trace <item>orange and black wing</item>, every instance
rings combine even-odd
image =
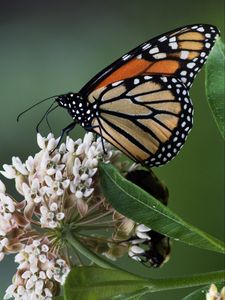
[[[172,159],[181,148],[192,126],[192,116],[193,110],[188,91],[197,73],[201,69],[211,50],[219,33],[216,27],[209,25],[190,25],[169,32],[144,43],[123,56],[99,73],[78,92],[96,108],[98,113],[92,121],[92,129],[114,145],[134,160],[152,167],[161,165]]]
[[[166,33],[144,43],[132,50],[103,70],[87,83],[80,91],[81,95],[86,96],[95,89],[108,85],[115,82],[140,75],[160,75],[177,77],[189,88],[192,83],[194,78],[206,60],[210,51],[212,48],[219,33],[217,28],[211,25],[189,25]]]
[[[143,75],[118,81],[103,87],[98,88],[89,95],[88,101],[94,105],[97,105],[98,114],[94,119],[92,123],[92,129],[135,161],[145,164],[151,167],[161,165],[172,159],[179,151],[183,144],[192,126],[192,104],[187,89],[181,80],[173,77]]]

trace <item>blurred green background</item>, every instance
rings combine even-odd
[[[0,163],[10,163],[12,155],[17,155],[24,159],[29,155],[34,154],[37,149],[35,127],[47,106],[43,105],[31,111],[17,125],[16,118],[17,114],[36,101],[52,95],[78,90],[96,73],[135,46],[159,34],[183,25],[195,23],[210,23],[218,26],[223,36],[224,32],[224,0],[189,0],[153,1],[141,0],[87,1],[51,0],[28,1],[23,0],[17,1],[0,1]],[[191,94],[195,108],[194,127],[183,149],[176,159],[155,171],[161,179],[167,183],[170,191],[170,199],[169,206],[186,220],[221,239],[224,239],[224,144],[213,120],[205,97],[204,82],[204,69],[195,81]],[[224,260],[222,255],[205,251],[174,242],[171,259],[162,269],[148,269],[139,264],[130,262],[126,259],[121,260],[121,265],[134,272],[151,277],[170,277],[217,270],[224,268]],[[0,264],[0,289],[2,293],[10,283],[15,267],[12,256],[6,258]],[[59,110],[51,115],[50,119],[55,134],[59,135],[61,129],[71,121],[66,112]],[[180,299],[191,290],[183,290],[154,294],[145,299]],[[12,183],[4,179],[11,193],[16,194]],[[80,135],[84,132],[77,128],[72,134],[73,138]],[[45,124],[42,128],[43,135],[49,132]]]

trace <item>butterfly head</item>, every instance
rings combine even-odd
[[[55,101],[57,102],[59,106],[64,108],[68,110],[69,114],[71,115],[75,122],[79,123],[84,127],[90,127],[91,122],[94,116],[90,109],[89,104],[86,100],[85,102],[83,98],[80,94],[71,92],[66,94],[58,96]]]
[[[64,94],[57,97],[55,101],[57,102],[60,107],[63,107],[69,110],[72,108],[74,109],[74,108],[76,109],[82,101],[82,97],[79,94],[70,92],[71,93]]]

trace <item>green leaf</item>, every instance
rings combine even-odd
[[[224,243],[195,227],[189,224],[165,206],[137,186],[130,182],[120,175],[118,171],[112,166],[108,164],[101,164],[99,168],[100,172],[102,189],[105,196],[115,209],[125,216],[132,219],[136,222],[144,224],[152,229],[170,237],[188,244],[201,248],[221,253],[225,253],[225,245]]]
[[[58,297],[54,297],[53,300],[64,300],[64,297],[62,296],[56,296]]]
[[[206,293],[209,291],[210,285],[208,285],[206,286],[196,290],[190,294],[186,296],[183,298],[181,299],[184,300],[205,300],[206,298]],[[216,286],[219,292],[222,288],[223,288],[224,284],[220,283],[218,284],[216,284]]]
[[[118,299],[122,300],[127,299],[131,299],[129,294],[142,289],[151,284],[146,280],[132,274],[118,270],[105,269],[97,267],[74,267],[68,276],[64,288],[65,296],[66,300],[89,300]]]
[[[225,90],[224,86],[225,78],[224,72],[225,64],[225,48],[223,43],[221,39],[218,39],[208,59],[206,66],[206,78],[205,82],[206,86],[206,94],[208,102],[214,117],[219,130],[225,140]]]
[[[225,270],[201,274],[194,274],[184,277],[179,278],[157,279],[146,279],[120,270],[106,269],[98,267],[87,267],[74,267],[71,271],[66,280],[64,287],[64,296],[65,300],[120,300],[137,300],[143,295],[154,292],[173,289],[181,288],[204,285],[213,282],[222,282],[224,279],[224,271]]]

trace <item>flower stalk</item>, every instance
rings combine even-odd
[[[79,240],[78,238],[77,238],[68,231],[67,234],[67,240],[68,244],[72,247],[72,249],[77,251],[81,254],[87,258],[93,263],[100,267],[109,269],[113,269],[118,268],[112,264],[101,257],[100,257],[93,252],[82,244]]]

